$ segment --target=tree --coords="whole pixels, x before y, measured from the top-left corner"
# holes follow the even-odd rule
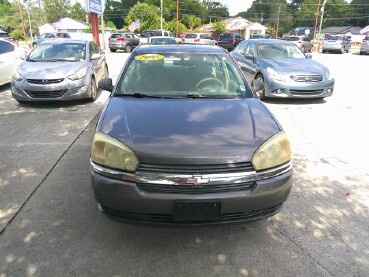
[[[160,11],[158,7],[153,6],[146,3],[137,3],[137,4],[133,6],[130,10],[128,14],[125,18],[125,23],[126,23],[128,27],[130,24],[138,19],[140,20],[140,30],[151,29],[156,29],[160,28]]]
[[[350,2],[350,7],[352,8],[353,14],[352,18],[350,20],[351,25],[355,26],[366,27],[369,23],[369,16],[368,18],[369,12],[369,5],[368,0],[352,0],[351,4]]]
[[[218,36],[226,30],[226,25],[221,21],[216,21],[212,23],[213,25],[214,32],[218,35],[216,36]]]
[[[352,7],[344,0],[328,0],[326,6],[325,5],[324,18],[324,24],[323,22],[324,27],[335,26],[343,26],[348,25],[353,12]]]
[[[177,26],[176,18],[172,20],[164,23],[164,27],[165,29],[170,31],[176,34]],[[178,33],[180,34],[184,32],[187,28],[183,23],[179,22],[178,23]]]
[[[121,29],[122,28],[124,23],[122,20],[122,16],[124,17],[123,18],[128,15],[129,10],[136,4],[138,3],[138,0],[107,0],[106,2],[104,14],[104,19],[107,23],[107,21],[111,21],[116,25],[117,29]]]
[[[105,26],[109,28],[116,29],[117,29],[115,24],[111,21],[107,21],[109,22],[106,22]]]
[[[51,23],[55,22],[61,18],[69,16],[68,15],[71,7],[69,1],[59,0],[43,0],[44,4],[44,12],[46,16],[47,21]]]
[[[206,1],[205,2],[205,3],[207,7],[207,16],[206,14],[207,19],[206,22],[211,22],[212,19],[218,20],[226,18],[230,17],[229,16],[229,12],[227,7],[223,6],[220,2]]]
[[[192,32],[193,28],[200,26],[201,24],[202,23],[200,18],[192,15],[185,15],[181,20],[181,22],[187,26]]]
[[[85,10],[80,3],[76,2],[71,8],[69,16],[74,19],[79,20],[80,20],[84,21],[86,16],[86,12]]]

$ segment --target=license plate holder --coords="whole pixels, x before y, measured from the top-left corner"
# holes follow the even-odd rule
[[[220,220],[221,202],[208,202],[200,201],[202,202],[186,201],[175,201],[173,208],[173,216],[175,221],[213,221]]]

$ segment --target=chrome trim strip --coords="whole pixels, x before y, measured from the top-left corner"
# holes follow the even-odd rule
[[[96,164],[90,159],[91,168],[95,172],[104,176],[125,181],[147,184],[178,185],[192,185],[189,183],[184,183],[180,181],[192,180],[197,177],[200,180],[207,180],[206,185],[216,184],[239,183],[262,180],[278,176],[288,172],[292,169],[292,161],[287,162],[287,163],[277,167],[258,172],[254,171],[237,173],[204,174],[203,175],[197,174],[192,175],[186,174],[142,173],[144,172],[129,173],[107,168]]]

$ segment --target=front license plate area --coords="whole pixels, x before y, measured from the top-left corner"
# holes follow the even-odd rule
[[[220,202],[195,202],[179,201],[175,201],[173,209],[173,216],[175,221],[213,221],[220,220],[220,216],[221,206]]]

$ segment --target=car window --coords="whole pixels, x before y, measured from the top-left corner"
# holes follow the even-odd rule
[[[298,41],[301,39],[298,37],[288,37],[287,40],[290,41]]]
[[[41,44],[32,51],[29,54],[26,59],[27,61],[38,62],[44,62],[52,60],[68,61],[70,62],[84,60],[86,51],[85,44],[77,43],[72,43],[54,44],[44,43],[46,44]]]
[[[184,97],[189,93],[194,93],[209,97],[251,97],[251,93],[247,85],[241,76],[234,61],[229,55],[223,54],[208,54],[195,53],[171,53],[149,54],[139,54],[135,53],[129,60],[126,72],[118,82],[116,94],[127,94],[140,93],[172,97]]]
[[[238,45],[235,49],[234,51],[242,55],[244,55],[246,50],[248,47],[249,43],[246,41],[244,42],[242,42],[239,44]]]
[[[295,44],[261,44],[257,46],[257,51],[259,58],[266,59],[305,59],[306,57]]]
[[[100,53],[100,49],[95,42],[90,42],[90,56],[91,58],[93,54],[98,54]]]
[[[6,53],[11,52],[13,51],[15,47],[10,43],[5,42],[7,41],[0,41],[0,54],[2,54]]]
[[[193,39],[191,38],[195,38],[198,36],[195,34],[187,34],[186,33],[185,38]]]
[[[9,37],[9,34],[5,32],[0,32],[0,37],[2,38],[6,37],[5,38]]]
[[[112,33],[111,38],[118,38],[122,37],[122,34],[113,34]]]

